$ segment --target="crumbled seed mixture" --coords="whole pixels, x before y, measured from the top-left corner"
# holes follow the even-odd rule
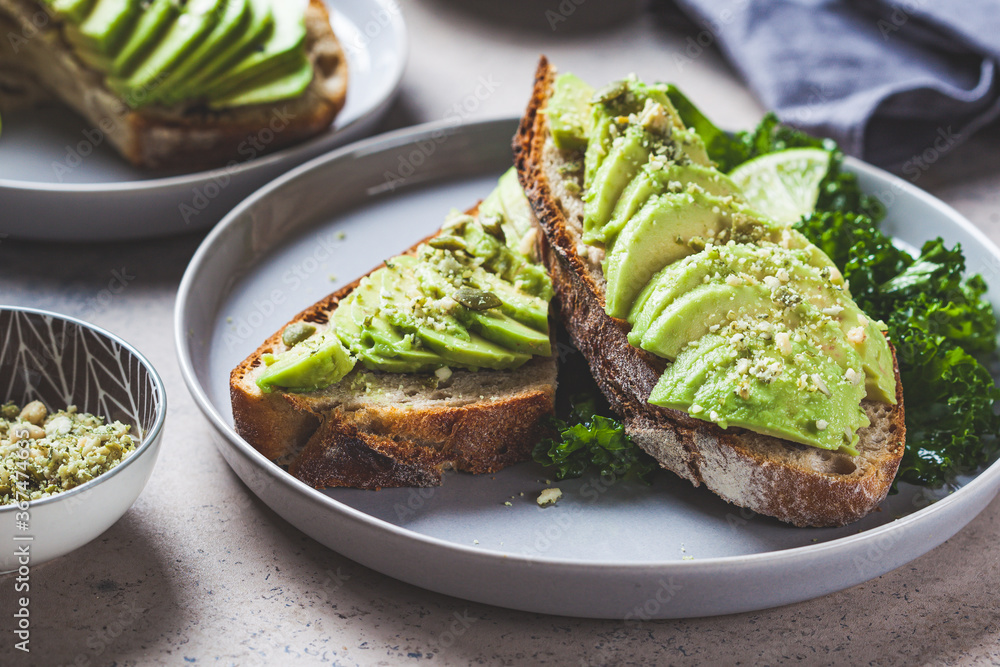
[[[32,401],[22,408],[10,402],[0,407],[0,506],[26,500],[38,500],[78,486],[115,467],[135,451],[137,443],[128,433],[131,427],[118,421],[106,425],[104,418],[87,413],[78,413],[75,405],[51,414],[40,401]]]

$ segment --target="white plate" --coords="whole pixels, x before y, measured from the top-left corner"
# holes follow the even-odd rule
[[[194,257],[180,285],[175,318],[177,343],[183,375],[197,402],[215,428],[219,450],[252,491],[289,522],[322,543],[367,566],[416,585],[472,600],[536,612],[627,619],[700,616],[745,611],[795,602],[842,589],[887,572],[932,549],[958,531],[996,495],[1000,484],[1000,463],[968,479],[962,489],[932,504],[929,495],[908,485],[862,521],[838,529],[800,529],[736,508],[668,473],[659,473],[651,487],[626,482],[608,483],[592,476],[559,483],[565,495],[557,506],[542,510],[534,502],[547,474],[534,463],[519,464],[493,476],[447,475],[443,486],[434,489],[338,490],[319,492],[298,481],[251,449],[233,430],[228,393],[228,373],[263,340],[303,308],[438,228],[450,207],[467,208],[486,195],[511,162],[510,141],[517,123],[511,118],[459,127],[423,126],[358,143],[306,164],[247,199],[212,231]],[[867,191],[880,194],[889,205],[888,231],[915,246],[937,233],[965,248],[969,268],[996,285],[1000,257],[996,248],[954,210],[899,179],[855,161],[848,162]]]
[[[370,132],[391,104],[399,85],[407,56],[407,35],[399,7],[395,0],[327,0],[333,28],[348,57],[349,84],[345,106],[328,132],[307,141],[253,160],[249,152],[237,166],[186,174],[143,171],[131,166],[103,141],[83,119],[57,105],[5,114],[0,142],[0,234],[21,239],[84,241],[121,240],[169,235],[212,226],[238,202],[270,180],[305,161]]]

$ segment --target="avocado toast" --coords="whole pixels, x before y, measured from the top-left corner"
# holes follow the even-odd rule
[[[534,261],[536,232],[529,207],[511,169],[491,195],[468,214],[451,213],[442,230],[299,314],[232,371],[230,384],[234,423],[241,436],[268,458],[288,465],[290,473],[315,487],[345,486],[367,488],[439,485],[446,468],[485,474],[526,459],[545,430],[540,420],[553,412],[557,371],[548,327],[551,284],[543,268]]]
[[[873,510],[888,492],[903,452],[905,433],[901,388],[893,352],[876,324],[857,311],[833,264],[799,235],[750,209],[724,175],[714,170],[697,135],[686,128],[660,88],[622,81],[597,92],[575,91],[572,79],[556,85],[556,73],[543,57],[537,73],[533,97],[513,145],[519,177],[546,238],[544,260],[550,271],[567,330],[632,439],[662,466],[740,506],[801,526],[843,525]]]
[[[36,104],[41,99],[57,99],[79,114],[128,161],[140,167],[192,169],[222,165],[295,143],[325,130],[343,106],[347,87],[347,63],[322,0],[287,2],[275,0],[152,0],[0,0],[0,26],[6,36],[0,50],[0,109]]]

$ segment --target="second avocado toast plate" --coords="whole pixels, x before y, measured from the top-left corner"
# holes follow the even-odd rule
[[[331,131],[276,152],[257,157],[258,147],[266,144],[266,132],[234,157],[238,165],[194,173],[152,173],[132,167],[106,144],[100,131],[58,105],[5,114],[0,142],[0,199],[4,204],[3,234],[24,240],[99,241],[134,239],[183,233],[210,227],[248,194],[294,166],[372,131],[392,102],[399,87],[407,55],[407,32],[397,5],[390,0],[339,0],[327,3],[333,28],[348,59],[349,79],[346,104],[336,118]]]
[[[963,487],[951,494],[933,494],[906,484],[864,520],[841,528],[801,529],[737,508],[667,472],[656,473],[651,486],[593,476],[553,483],[565,494],[556,506],[542,509],[534,501],[551,477],[536,463],[521,463],[494,475],[446,474],[443,487],[372,490],[313,490],[259,454],[233,431],[228,387],[229,371],[296,313],[437,229],[451,208],[467,209],[487,194],[511,163],[510,144],[518,119],[503,119],[456,127],[446,124],[426,125],[364,141],[316,159],[263,188],[240,205],[209,234],[187,269],[179,291],[175,317],[175,339],[186,384],[212,425],[217,448],[249,488],[282,517],[319,542],[364,565],[417,586],[479,602],[541,613],[630,620],[703,616],[748,611],[805,600],[858,584],[905,564],[952,537],[996,496],[1000,485],[1000,463],[962,479]],[[914,247],[936,234],[964,246],[970,273],[980,272],[990,285],[1000,285],[1000,253],[979,231],[947,205],[897,178],[854,160],[846,161],[865,189],[889,204],[885,230]],[[996,308],[1000,290],[989,292]]]

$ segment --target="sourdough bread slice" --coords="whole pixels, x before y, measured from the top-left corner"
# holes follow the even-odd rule
[[[540,420],[554,411],[557,364],[555,357],[536,357],[514,370],[454,370],[445,381],[433,375],[390,373],[366,370],[360,363],[340,382],[320,390],[303,393],[279,392],[263,393],[255,382],[264,368],[261,355],[286,350],[279,330],[230,373],[230,391],[236,431],[267,458],[289,466],[290,473],[316,488],[344,486],[367,489],[407,486],[433,486],[441,483],[444,469],[454,469],[474,473],[490,473],[529,458],[532,448],[545,434]],[[329,325],[332,313],[360,282],[360,278],[297,315],[291,322],[308,322],[320,329]],[[406,252],[413,254],[419,243]]]
[[[872,424],[861,431],[857,457],[823,450],[736,428],[724,429],[681,412],[651,405],[647,401],[667,362],[627,343],[628,323],[605,314],[605,281],[601,267],[603,249],[582,243],[583,204],[579,180],[567,188],[566,164],[580,156],[560,151],[551,140],[545,111],[556,73],[543,56],[537,70],[533,96],[514,141],[515,162],[521,183],[545,235],[544,258],[553,282],[564,323],[573,341],[588,361],[592,373],[614,409],[621,414],[627,431],[636,443],[663,466],[698,486],[702,484],[729,502],[799,526],[831,526],[847,524],[868,514],[883,500],[890,487],[903,452],[905,433],[902,389],[896,364],[896,406],[866,400],[861,404]]]
[[[218,111],[192,106],[131,108],[105,85],[103,75],[79,60],[63,36],[63,25],[32,0],[0,0],[0,19],[4,24],[4,43],[0,48],[0,111],[21,107],[53,97],[78,113],[127,160],[138,167],[196,169],[214,167],[243,161],[300,141],[326,130],[344,104],[348,78],[346,57],[330,25],[329,16],[322,0],[310,0],[306,10],[306,47],[315,75],[307,91],[295,99]]]

